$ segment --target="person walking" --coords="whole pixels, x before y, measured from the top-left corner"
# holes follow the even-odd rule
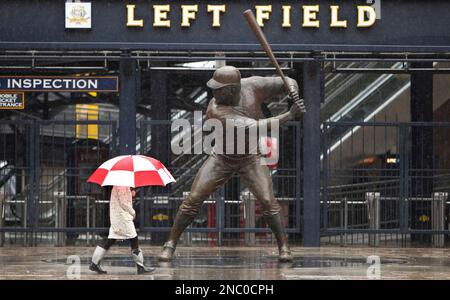
[[[97,246],[93,254],[89,269],[100,274],[106,274],[107,272],[101,268],[101,262],[106,253],[115,242],[119,240],[129,240],[131,245],[131,254],[133,259],[136,264],[138,274],[153,273],[156,269],[144,265],[144,259],[142,251],[139,249],[138,236],[133,221],[136,217],[136,213],[132,206],[132,202],[137,192],[133,188],[122,186],[113,186],[110,201],[110,226],[108,239],[103,242],[101,246]]]

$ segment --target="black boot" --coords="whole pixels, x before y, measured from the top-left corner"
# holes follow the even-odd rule
[[[100,265],[101,262],[103,258],[107,251],[107,250],[99,246],[97,246],[94,252],[91,263],[90,262],[89,270],[96,272],[99,274],[107,274],[107,272],[102,269]]]
[[[157,269],[150,267],[148,267],[144,265],[144,258],[141,250],[139,249],[135,250],[133,250],[132,253],[133,260],[135,261],[137,268],[137,274],[141,275],[142,274],[152,273]]]
[[[107,274],[107,272],[101,268],[101,266],[91,262],[89,268],[89,270],[96,272],[99,274]]]
[[[270,215],[265,217],[267,223],[276,237],[279,251],[279,256],[278,258],[280,262],[292,262],[293,258],[287,242],[287,237],[285,232],[283,223],[281,213],[277,213],[276,215]]]
[[[168,241],[164,244],[162,253],[158,257],[159,262],[168,262],[172,260],[176,247],[178,241],[180,236],[184,231],[192,222],[196,216],[188,216],[183,214],[179,211],[175,219],[173,227],[172,227],[170,236]]]

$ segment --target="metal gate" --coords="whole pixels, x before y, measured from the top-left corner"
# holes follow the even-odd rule
[[[86,183],[87,178],[101,163],[117,154],[117,127],[114,121],[22,121],[0,121],[0,208],[1,214],[0,232],[1,244],[21,244],[29,246],[40,244],[67,245],[82,245],[91,244],[107,235],[109,226],[109,202],[110,188],[101,188],[95,185]],[[166,239],[179,205],[190,190],[191,183],[208,154],[173,154],[170,146],[178,133],[171,131],[171,121],[141,121],[137,134],[136,152],[156,157],[166,164],[177,180],[177,184],[165,188],[153,187],[141,188],[135,206],[138,215],[136,224],[142,238],[159,246]],[[239,178],[233,177],[206,202],[200,213],[182,239],[184,244],[200,242],[210,244],[243,244],[252,245],[276,242],[263,220],[258,201],[240,183]],[[280,131],[280,159],[277,167],[272,170],[273,183],[275,196],[282,206],[285,217],[285,224],[293,242],[300,239],[301,225],[301,171],[300,166],[301,137],[298,123],[292,123]]]
[[[107,190],[86,183],[88,176],[102,162],[115,154],[116,144],[116,123],[111,121],[0,121],[0,165],[0,207],[1,215],[0,222],[1,243],[20,244],[32,246],[38,244],[53,244],[60,245],[75,244],[80,240],[91,240],[94,232],[104,232],[108,226],[108,200]]]
[[[166,239],[179,206],[184,198],[188,195],[194,178],[197,172],[207,158],[208,154],[199,154],[193,151],[205,140],[206,132],[200,140],[194,137],[195,133],[203,129],[192,124],[191,131],[171,131],[171,121],[148,120],[140,122],[140,135],[138,145],[139,153],[155,157],[163,161],[176,178],[177,182],[165,188],[149,188],[141,189],[140,206],[140,228],[142,232],[150,232],[152,241],[160,243]],[[265,223],[262,217],[262,212],[256,198],[241,184],[238,176],[233,176],[229,181],[206,201],[197,217],[182,238],[184,244],[199,242],[212,245],[235,244],[253,245],[270,243],[275,241]],[[280,131],[280,158],[277,168],[272,169],[272,177],[275,196],[280,203],[283,209],[287,231],[291,236],[292,242],[299,241],[301,229],[301,168],[300,161],[301,147],[300,124],[293,122]],[[180,135],[189,135],[191,139],[191,154],[174,154],[170,145],[179,141]]]
[[[448,240],[449,224],[450,161],[449,139],[450,135],[450,123],[406,123],[378,122],[374,123],[358,122],[328,122],[323,124],[322,189],[322,243],[384,245],[419,246],[430,245],[442,248]]]

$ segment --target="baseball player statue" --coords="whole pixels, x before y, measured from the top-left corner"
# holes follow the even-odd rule
[[[171,261],[180,236],[198,214],[203,202],[222,185],[226,183],[233,174],[237,173],[246,184],[249,190],[262,205],[264,218],[275,236],[278,244],[280,262],[292,262],[292,256],[289,248],[282,218],[281,207],[274,197],[270,172],[268,166],[261,163],[261,154],[238,154],[218,153],[214,150],[198,172],[192,185],[190,194],[182,203],[178,211],[168,240],[164,245],[163,250],[159,257],[159,261]],[[209,103],[206,114],[207,119],[217,119],[226,127],[227,120],[232,120],[236,127],[242,126],[246,127],[264,125],[270,130],[271,121],[278,121],[280,125],[301,115],[305,112],[304,101],[299,99],[297,81],[287,77],[290,86],[289,96],[295,101],[288,112],[272,118],[264,119],[261,106],[264,102],[287,93],[281,77],[260,77],[256,76],[242,79],[239,70],[231,66],[225,66],[215,71],[213,78],[206,84],[213,92],[214,97]]]

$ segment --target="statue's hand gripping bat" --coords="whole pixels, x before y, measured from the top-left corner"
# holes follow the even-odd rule
[[[303,100],[300,99],[298,94],[288,82],[286,77],[283,72],[278,62],[273,53],[272,49],[265,36],[259,25],[256,20],[255,16],[251,10],[247,10],[243,13],[246,19],[259,42],[262,47],[265,51],[270,60],[276,69],[277,72],[281,78],[283,82],[286,89],[295,102],[302,102],[298,105],[302,106],[302,110],[305,111],[304,106]]]

